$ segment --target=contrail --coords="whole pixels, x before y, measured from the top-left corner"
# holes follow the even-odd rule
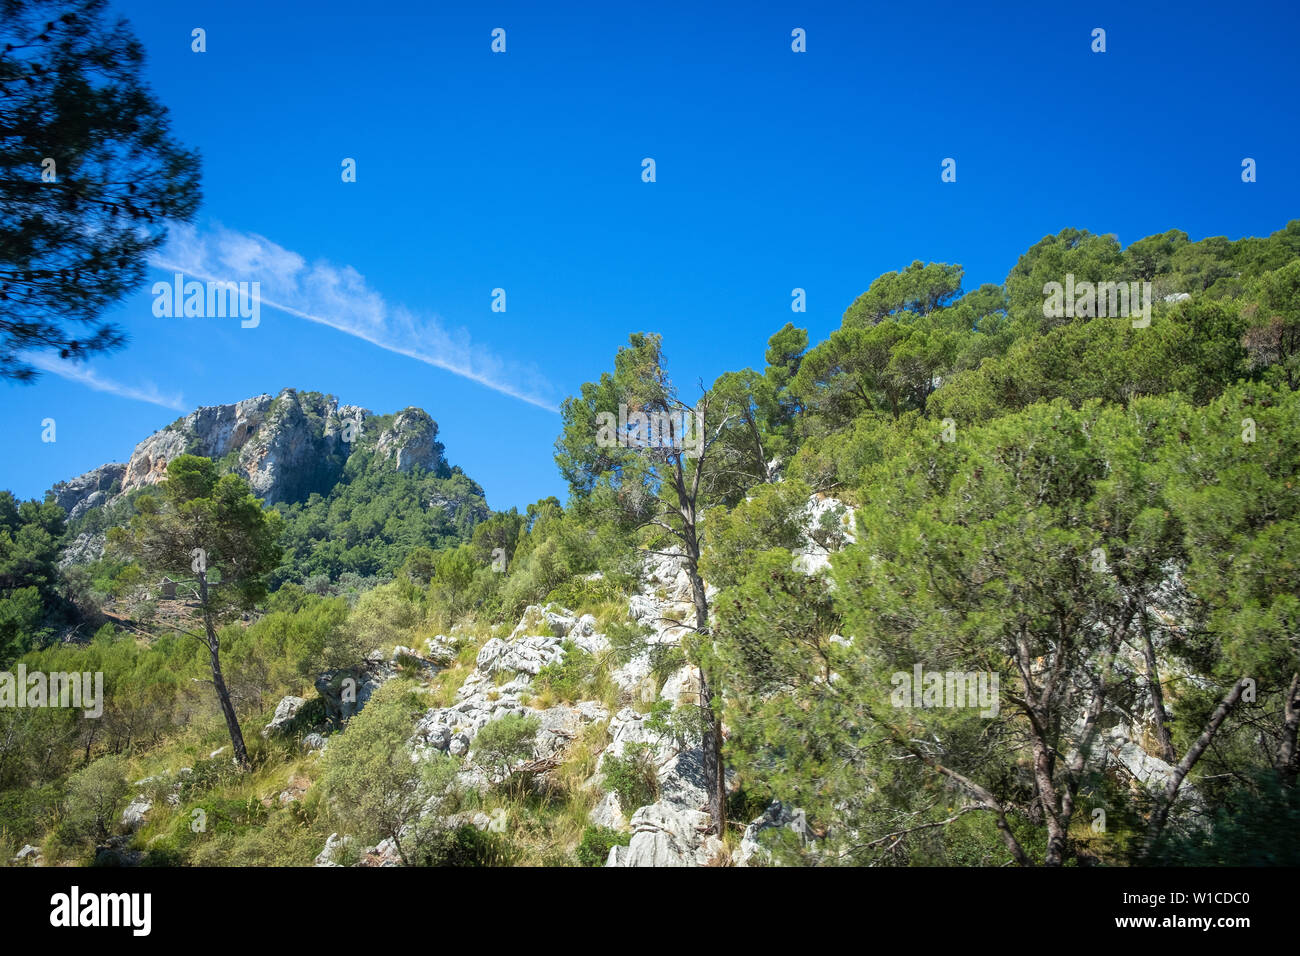
[[[170,397],[162,395],[152,383],[144,383],[144,387],[135,387],[110,379],[102,378],[85,366],[71,361],[57,359],[43,353],[32,353],[23,355],[23,360],[42,370],[84,385],[94,390],[149,403],[184,412],[187,408],[179,394]]]
[[[150,258],[152,267],[203,281],[259,281],[261,303],[283,313],[338,330],[386,350],[444,370],[498,392],[555,413],[558,407],[537,393],[554,390],[535,369],[508,363],[470,342],[466,330],[448,331],[437,317],[421,319],[401,306],[390,306],[380,294],[369,288],[357,270],[320,261],[309,267],[301,256],[260,236],[220,228],[202,237],[195,228],[182,224],[171,227],[171,238],[164,253]]]

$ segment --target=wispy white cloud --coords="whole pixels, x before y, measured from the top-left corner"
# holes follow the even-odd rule
[[[473,343],[467,329],[448,329],[437,315],[419,315],[400,305],[390,303],[353,268],[320,260],[309,265],[303,257],[261,236],[218,227],[202,231],[188,224],[172,225],[166,249],[151,259],[153,267],[203,281],[260,282],[260,303],[303,320],[322,324],[388,350],[469,379],[493,390],[551,411],[556,411],[555,389],[536,368],[504,359]]]
[[[179,393],[171,396],[161,394],[153,383],[148,382],[132,385],[101,377],[81,362],[58,359],[47,353],[29,353],[23,355],[23,361],[42,370],[81,384],[96,391],[108,393],[121,397],[150,403],[174,410],[185,411],[187,407]]]

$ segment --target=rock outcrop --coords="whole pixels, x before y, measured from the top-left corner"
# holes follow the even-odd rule
[[[305,499],[311,492],[325,492],[338,478],[349,454],[364,442],[374,447],[377,459],[392,462],[400,472],[420,466],[432,471],[444,465],[443,446],[437,440],[438,426],[425,410],[406,408],[371,441],[364,426],[371,413],[356,405],[342,405],[332,397],[285,388],[278,396],[264,394],[231,404],[201,407],[139,442],[126,463],[109,463],[54,486],[50,491],[72,519],[125,493],[163,481],[169,461],[182,454],[195,454],[225,463],[249,482],[255,494],[269,504]]]
[[[169,461],[182,454],[194,454],[225,462],[250,483],[254,493],[269,504],[302,499],[314,491],[324,492],[338,479],[349,452],[344,429],[351,422],[354,431],[362,430],[367,411],[355,406],[342,406],[332,397],[286,389],[276,396],[264,394],[232,404],[202,407],[139,442],[125,467],[121,489],[123,493],[164,480]]]
[[[381,428],[372,426],[373,413],[359,406],[341,404],[332,396],[286,388],[277,395],[262,394],[235,403],[200,407],[139,442],[125,463],[108,463],[53,486],[49,493],[74,522],[96,508],[108,508],[139,489],[163,482],[170,461],[185,453],[214,459],[223,472],[232,472],[247,480],[252,491],[268,505],[306,501],[315,492],[327,497],[343,478],[350,456],[362,450],[373,455],[367,467],[389,468],[408,473],[420,467],[442,478],[452,474],[438,438],[438,425],[428,413],[412,406],[399,412]],[[90,562],[102,556],[105,535],[101,523],[79,530],[61,558],[64,565]],[[435,493],[427,504],[456,516],[466,505],[464,495]],[[487,508],[481,501],[471,505],[484,518]]]
[[[263,729],[262,735],[266,737],[283,732],[290,727],[297,716],[307,702],[304,698],[290,695],[281,699],[277,706],[272,719]]]
[[[122,482],[127,470],[127,465],[118,463],[108,463],[67,481],[56,483],[51,490],[54,499],[68,514],[69,520],[75,520],[91,508],[103,505],[121,490]]]
[[[418,408],[410,407],[398,413],[391,425],[380,433],[375,444],[375,453],[380,459],[393,462],[399,472],[408,472],[417,466],[434,472],[443,461],[443,445],[437,441],[438,427],[428,413]]]

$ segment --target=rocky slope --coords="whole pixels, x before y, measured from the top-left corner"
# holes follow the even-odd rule
[[[54,486],[49,492],[74,523],[96,508],[109,508],[134,491],[163,481],[169,461],[185,453],[211,458],[248,481],[254,493],[268,505],[305,500],[312,493],[327,494],[341,478],[350,455],[359,451],[372,452],[376,463],[407,473],[418,466],[433,473],[447,470],[436,422],[423,410],[412,407],[382,419],[379,428],[368,427],[376,417],[361,406],[340,404],[335,397],[287,388],[274,397],[266,393],[231,404],[200,407],[138,443],[126,463],[109,463]],[[103,534],[98,529],[81,533],[65,552],[65,564],[92,560],[102,553]]]
[[[595,618],[552,605],[529,607],[508,638],[490,638],[479,649],[473,669],[461,685],[452,706],[430,708],[419,721],[408,744],[416,760],[441,752],[466,758],[458,782],[462,787],[485,790],[491,782],[475,762],[475,738],[489,722],[514,714],[539,720],[528,763],[537,767],[559,759],[587,726],[605,722],[608,742],[600,758],[621,757],[632,744],[648,747],[656,768],[658,798],[642,807],[622,807],[617,794],[606,789],[600,770],[585,784],[599,797],[590,814],[590,823],[630,833],[629,845],[612,847],[606,866],[702,866],[722,861],[726,852],[720,839],[700,833],[708,820],[702,748],[698,739],[675,739],[657,732],[646,723],[650,706],[659,699],[678,704],[698,702],[699,675],[695,667],[683,666],[659,687],[652,675],[648,650],[611,674],[629,704],[613,713],[601,702],[590,700],[538,709],[524,703],[542,667],[564,659],[567,644],[598,656],[610,651],[610,643],[596,628]],[[649,643],[678,643],[684,630],[672,621],[691,611],[689,581],[679,559],[668,555],[646,565],[640,590],[629,601],[629,615],[653,629]],[[733,864],[746,865],[763,853],[756,836],[770,827],[788,827],[807,840],[807,825],[801,812],[775,804],[748,827]],[[357,695],[361,702],[411,649],[397,648],[390,663],[372,665]],[[398,853],[390,840],[360,851],[362,865],[399,865]],[[332,866],[349,837],[334,833],[317,859],[317,865]],[[424,658],[444,658],[456,639],[441,634],[429,640]],[[484,830],[492,824],[481,812],[467,821]],[[286,713],[301,700],[293,697],[281,703]],[[503,684],[496,681],[501,674],[510,676]],[[303,745],[316,750],[318,740]]]
[[[456,786],[485,793],[493,782],[477,760],[477,737],[485,726],[508,715],[536,718],[537,728],[527,755],[516,762],[542,775],[560,765],[577,740],[603,740],[595,772],[583,785],[592,795],[588,822],[627,834],[627,844],[610,848],[606,867],[752,865],[769,861],[763,833],[781,828],[815,851],[820,842],[800,809],[775,801],[746,827],[739,844],[729,849],[715,836],[702,833],[708,821],[702,746],[697,735],[665,730],[663,722],[652,719],[652,709],[662,701],[677,707],[698,703],[700,681],[697,669],[687,664],[661,681],[653,675],[651,647],[679,643],[686,630],[677,622],[693,615],[690,583],[679,555],[669,553],[644,561],[637,590],[627,598],[627,616],[649,628],[647,649],[609,674],[619,690],[616,706],[593,699],[535,707],[541,669],[563,660],[575,648],[599,658],[608,655],[612,646],[592,615],[581,615],[555,604],[529,606],[508,636],[483,640],[450,705],[430,707],[417,721],[407,744],[412,761],[422,761],[442,752],[462,760]],[[419,650],[400,646],[387,654],[373,653],[360,668],[320,674],[315,682],[320,708],[310,726],[295,726],[295,717],[313,702],[297,696],[281,700],[263,734],[299,734],[303,751],[324,754],[334,733],[348,733],[339,723],[362,709],[381,685],[416,664],[431,677],[466,646],[454,633],[432,637]],[[1139,746],[1150,723],[1142,701],[1134,700],[1129,719],[1108,729],[1105,745],[1094,755],[1099,771],[1108,765],[1130,776],[1137,787],[1162,787],[1173,768]],[[820,573],[839,542],[853,540],[853,512],[835,500],[816,495],[806,504],[804,541],[791,558],[808,573]],[[624,757],[633,746],[650,752],[657,787],[653,803],[625,807],[603,774],[607,759]],[[400,866],[396,845],[390,839],[345,855],[362,866]],[[347,834],[333,833],[315,860],[318,866],[337,866],[354,840]],[[443,823],[491,829],[494,821],[484,812],[458,814]],[[141,794],[124,815],[123,826],[137,827],[150,808]],[[296,801],[310,781],[290,786],[274,798],[280,803]],[[346,678],[354,679],[352,699],[338,693]],[[1163,605],[1177,607],[1174,591],[1159,596]]]
[[[416,761],[438,751],[465,758],[460,784],[483,791],[490,782],[475,766],[475,738],[484,725],[510,714],[535,717],[540,726],[532,742],[533,762],[560,758],[588,725],[605,722],[607,742],[597,772],[586,784],[598,797],[588,819],[592,824],[630,833],[628,845],[611,847],[606,867],[752,865],[769,859],[760,834],[775,828],[786,828],[807,846],[818,840],[801,810],[776,801],[747,826],[738,848],[729,852],[717,837],[701,833],[709,821],[701,742],[662,734],[648,718],[657,700],[679,705],[698,703],[699,672],[686,665],[659,684],[653,675],[648,650],[612,673],[625,704],[612,713],[603,703],[589,700],[541,709],[528,706],[534,680],[545,665],[564,659],[567,644],[600,657],[611,649],[590,615],[578,616],[564,607],[530,606],[507,639],[491,638],[480,647],[473,669],[460,686],[455,704],[426,711],[408,744]],[[650,628],[649,644],[678,644],[686,630],[675,622],[692,616],[690,583],[680,558],[670,554],[645,562],[638,591],[628,599],[628,616]],[[1108,764],[1131,777],[1137,787],[1162,787],[1174,769],[1136,743],[1148,730],[1149,716],[1136,700],[1131,720],[1109,730],[1106,746],[1093,756],[1100,771]],[[793,554],[795,565],[811,575],[827,567],[830,551],[853,539],[853,511],[831,498],[813,496],[804,514],[805,542]],[[658,799],[646,806],[623,807],[599,770],[608,757],[621,757],[633,744],[650,748],[656,771]],[[361,851],[361,865],[400,865],[395,848],[388,841]],[[334,858],[348,838],[334,833],[317,859],[317,865],[337,865]],[[454,638],[439,636],[430,640],[423,657],[439,659],[455,646]],[[469,821],[482,830],[492,825],[482,812]],[[1161,602],[1173,606],[1173,595],[1164,594]]]

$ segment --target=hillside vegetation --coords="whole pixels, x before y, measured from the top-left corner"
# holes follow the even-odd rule
[[[1191,240],[1176,230],[1130,244],[1068,228],[1031,246],[998,285],[964,290],[960,265],[918,262],[872,281],[823,343],[790,323],[769,336],[765,367],[728,372],[701,393],[674,386],[659,335],[634,333],[607,370],[564,403],[555,460],[572,493],[509,512],[488,512],[479,486],[444,460],[435,423],[416,408],[378,417],[319,394],[290,391],[198,413],[140,444],[131,462],[35,503],[0,492],[0,668],[104,674],[103,716],[69,708],[0,706],[0,860],[139,865],[712,865],[1297,864],[1300,845],[1300,390],[1300,220],[1266,238]],[[1150,323],[1125,315],[1045,315],[1046,285],[1111,282],[1150,284]],[[686,414],[699,430],[602,434],[598,422],[640,413],[661,424]],[[249,757],[241,768],[214,684],[216,657]],[[265,459],[280,462],[276,486],[258,486]],[[187,570],[200,540],[211,568]],[[173,599],[160,588],[164,569],[179,586]]]

